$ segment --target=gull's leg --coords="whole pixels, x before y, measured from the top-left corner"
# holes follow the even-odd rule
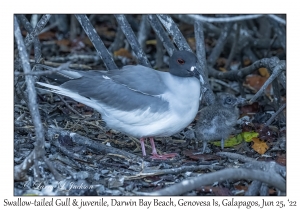
[[[150,138],[150,142],[152,147],[152,154],[151,158],[153,159],[157,159],[166,160],[166,159],[175,157],[175,156],[179,154],[175,153],[173,153],[158,155],[155,147],[154,139],[152,138]]]

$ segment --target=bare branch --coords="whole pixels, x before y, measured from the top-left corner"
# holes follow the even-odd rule
[[[202,22],[198,21],[195,21],[194,26],[195,33],[196,47],[196,55],[198,59],[200,67],[200,70],[203,70],[206,76],[208,76],[208,72],[206,60],[205,43],[204,39],[203,26]]]
[[[148,19],[147,16],[149,15],[144,15],[146,14],[142,15],[142,17],[139,28],[138,34],[137,36],[138,42],[142,48],[142,49],[145,53],[146,49],[146,41],[150,33],[151,28],[149,23],[147,19]]]
[[[156,16],[157,15],[148,15],[148,20],[150,23],[152,28],[155,32],[158,37],[161,41],[163,45],[167,51],[170,56],[172,55],[174,50],[175,50],[175,47],[166,33],[164,29]]]
[[[138,42],[136,37],[125,16],[126,15],[115,15],[116,19],[128,41],[140,64],[149,67],[151,67],[150,63],[148,60],[146,55],[143,51],[139,43]]]
[[[189,14],[186,16],[188,16],[196,20],[206,22],[231,22],[242,21],[250,19],[255,19],[260,17],[264,15],[242,15],[231,17],[205,17],[201,15],[195,15]]]
[[[45,152],[44,147],[45,140],[44,139],[44,131],[40,117],[39,110],[37,104],[36,97],[35,82],[33,76],[29,75],[25,76],[28,94],[28,106],[32,119],[35,128],[36,138],[35,147],[29,156],[26,157],[22,164],[15,166],[14,170],[15,170],[14,176],[15,180],[22,180],[26,179],[26,174],[28,170],[34,163],[38,159],[44,156]],[[14,17],[14,33],[18,48],[20,59],[21,57],[22,66],[25,73],[27,73],[31,71],[29,60],[25,45],[23,41],[21,33],[18,22],[16,17]]]
[[[253,97],[249,102],[249,103],[253,103],[258,97],[262,95],[265,90],[272,82],[274,80],[285,70],[286,70],[286,61],[282,60],[283,61],[279,61],[277,65],[275,67],[269,66],[269,68],[272,73],[270,77],[268,79],[260,89]]]
[[[272,14],[268,14],[269,17],[273,19],[282,24],[286,25],[286,20],[283,19],[277,16]]]
[[[214,48],[212,52],[209,56],[207,60],[208,65],[213,66],[220,55],[228,38],[230,34],[231,29],[233,25],[234,24],[230,22],[230,23],[225,24],[223,29],[223,33],[221,33],[221,35],[218,40],[215,47]]]
[[[246,179],[257,180],[267,183],[277,188],[282,191],[286,191],[286,183],[284,179],[279,175],[268,172],[257,170],[241,169],[237,169],[229,168],[231,169],[226,169],[206,174],[201,175],[200,177],[196,177],[191,179],[182,181],[182,182],[152,193],[148,193],[147,195],[154,195],[159,196],[166,195],[170,196],[175,195],[181,195],[195,189],[203,186],[212,184],[216,182],[222,182],[226,180]]]
[[[133,154],[126,152],[126,151],[111,147],[105,145],[92,140],[75,133],[71,133],[62,129],[58,128],[50,128],[47,130],[46,137],[47,139],[51,140],[53,139],[55,135],[59,134],[60,135],[66,136],[70,136],[75,143],[79,145],[83,145],[88,147],[99,152],[110,153],[119,154],[126,157],[130,159],[134,159],[138,161],[138,162],[142,162],[146,163],[143,159]]]
[[[256,180],[252,181],[252,182],[248,189],[245,193],[245,196],[254,196],[258,195],[260,189],[262,185],[262,182]]]
[[[148,168],[148,171],[150,172],[144,171],[133,176],[131,176],[125,177],[125,180],[139,179],[150,176],[154,176],[166,174],[177,174],[189,171],[206,170],[204,169],[217,170],[224,168],[223,166],[209,165],[199,165],[197,166],[184,166],[177,168],[168,169],[160,170],[153,170],[152,167],[150,171]]]
[[[89,20],[86,15],[77,15],[79,14],[75,15],[77,19],[86,33],[90,40],[93,44],[98,54],[102,59],[105,65],[108,70],[117,69],[119,69],[118,68],[115,63],[109,52],[106,48],[104,44],[97,33],[96,32],[95,28],[94,28]]]
[[[268,126],[272,123],[277,116],[286,108],[286,103],[282,105],[276,112],[276,113],[273,114],[271,118],[267,121],[265,125]]]
[[[27,35],[24,41],[26,48],[27,48],[31,45],[34,40],[35,37],[38,36],[47,23],[51,17],[51,15],[43,15],[39,22],[38,22],[36,26],[32,31],[32,32]]]

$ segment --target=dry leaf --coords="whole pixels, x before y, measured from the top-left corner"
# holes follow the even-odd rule
[[[227,72],[227,70],[223,67],[219,67],[219,70],[223,72]]]
[[[114,56],[118,56],[125,57],[131,59],[132,59],[132,56],[130,52],[124,48],[120,48],[120,49],[114,52]]]
[[[56,43],[57,45],[61,45],[68,46],[71,44],[70,40],[66,39],[60,39],[62,40],[57,40]]]
[[[268,70],[266,69],[268,68],[259,68],[258,70],[261,76],[269,78],[270,75]]]
[[[244,66],[248,66],[253,62],[249,59],[247,58],[243,60],[243,64]]]
[[[98,25],[94,28],[96,28],[96,30],[100,36],[102,36],[112,39],[115,37],[116,32],[111,29],[111,28],[103,26],[98,26]]]
[[[247,87],[252,90],[256,93],[263,85],[268,78],[267,77],[263,77],[259,75],[248,75],[246,78],[246,80],[244,84],[245,87]],[[265,92],[266,94],[270,94],[271,87],[271,83],[266,89]]]
[[[242,190],[247,191],[248,190],[248,186],[240,185],[234,185],[234,188],[237,190]]]
[[[269,148],[267,144],[263,141],[262,142],[259,138],[253,137],[255,138],[252,138],[253,143],[252,147],[256,152],[260,154],[264,154]]]
[[[192,38],[187,38],[187,41],[190,47],[194,50],[196,49],[196,44],[195,37],[190,37]]]
[[[148,40],[146,41],[146,45],[156,45],[157,44],[157,40],[155,39],[151,39],[153,40]]]
[[[223,57],[219,57],[221,58],[218,58],[216,62],[218,67],[225,66],[225,65],[227,61],[227,59]]]
[[[258,102],[254,102],[254,103],[247,105],[242,106],[240,109],[240,110],[243,116],[244,115],[253,114],[259,112],[259,104]]]
[[[48,31],[43,33],[42,33],[38,35],[39,40],[46,40],[55,39],[56,38],[56,34],[54,32]]]

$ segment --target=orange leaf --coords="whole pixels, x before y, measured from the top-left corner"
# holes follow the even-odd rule
[[[70,40],[64,39],[60,40],[58,40],[56,41],[57,45],[69,46],[71,44]]]
[[[270,75],[268,70],[266,69],[268,68],[259,68],[258,70],[261,76],[269,78]]]
[[[120,48],[120,49],[114,52],[114,56],[120,56],[125,57],[131,59],[132,57],[132,56],[129,51],[124,48]]]
[[[239,185],[234,185],[234,188],[238,190],[242,190],[247,191],[248,187],[247,186]]]
[[[267,144],[263,141],[262,142],[259,138],[255,137],[253,138],[252,139],[252,140],[254,144],[252,146],[253,149],[260,154],[264,154],[269,148]]]
[[[251,89],[255,92],[257,92],[262,86],[268,78],[267,77],[263,77],[259,75],[248,75],[246,78],[246,80],[244,84],[244,85],[250,89]],[[271,85],[269,85],[266,89],[266,94],[270,94]]]
[[[188,43],[193,50],[197,49],[196,48],[196,44],[195,37],[189,37],[191,38],[187,38]]]
[[[224,67],[220,67],[219,70],[223,72],[227,72],[227,71]]]
[[[246,58],[246,60],[245,58],[243,62],[244,66],[249,66],[252,62],[249,58]]]
[[[48,31],[43,33],[42,33],[38,35],[39,39],[42,40],[46,40],[55,39],[55,33],[50,31]]]
[[[216,62],[218,67],[220,67],[225,66],[225,65],[227,61],[227,59],[223,57],[219,57]]]

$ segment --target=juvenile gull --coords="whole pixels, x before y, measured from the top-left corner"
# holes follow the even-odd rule
[[[199,119],[195,127],[195,132],[197,140],[203,140],[203,152],[204,154],[208,141],[212,141],[221,140],[221,148],[224,149],[224,140],[228,138],[237,122],[239,115],[239,111],[237,107],[239,103],[243,102],[243,99],[238,99],[233,95],[228,93],[223,93],[217,97],[215,103],[200,110],[199,115]]]

